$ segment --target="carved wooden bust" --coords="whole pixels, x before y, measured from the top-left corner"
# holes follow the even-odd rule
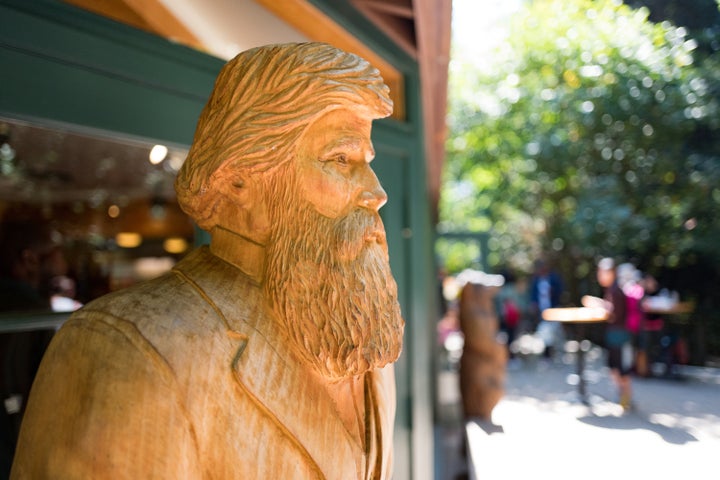
[[[378,72],[362,59],[322,43],[265,46],[241,53],[224,67],[199,121],[191,152],[176,181],[180,206],[211,234],[211,246],[196,249],[164,277],[97,299],[73,315],[53,339],[35,380],[23,423],[12,473],[13,478],[78,478],[349,479],[390,478],[395,393],[392,364],[400,354],[403,325],[379,212],[387,197],[370,166],[374,153],[370,137],[372,120],[389,115],[393,106]]]

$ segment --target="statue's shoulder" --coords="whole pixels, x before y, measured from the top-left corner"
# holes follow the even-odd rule
[[[197,288],[192,278],[203,275],[202,266],[209,254],[206,249],[201,249],[192,252],[171,270],[160,276],[103,296],[89,303],[77,313],[81,316],[86,315],[92,312],[110,315],[136,323],[140,323],[144,321],[161,322],[165,319],[176,322],[176,316],[196,313],[198,308],[203,309],[205,303],[198,295]]]
[[[171,271],[161,276],[105,295],[94,300],[81,309],[78,313],[101,312],[120,317],[129,317],[155,315],[155,313],[166,312],[182,307],[182,298],[187,296],[190,292],[184,281]]]
[[[190,254],[169,272],[159,277],[104,296],[91,302],[75,313],[67,323],[81,332],[86,329],[97,331],[117,330],[147,342],[160,352],[164,352],[169,348],[190,348],[216,335],[226,336],[230,317],[241,331],[249,318],[255,318],[260,305],[258,289],[247,285],[232,267],[223,264],[204,249]]]
[[[106,327],[127,329],[135,331],[155,344],[155,337],[162,337],[169,332],[178,333],[185,331],[192,334],[200,333],[206,330],[200,323],[205,318],[213,314],[212,310],[185,279],[173,270],[159,277],[103,296],[89,303],[73,314],[67,324],[82,328],[102,329]]]

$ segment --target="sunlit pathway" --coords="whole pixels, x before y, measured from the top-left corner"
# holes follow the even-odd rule
[[[469,445],[475,478],[482,479],[571,479],[636,478],[640,479],[717,478],[718,453],[720,449],[720,385],[714,381],[643,379],[635,380],[637,408],[626,414],[612,401],[614,392],[605,370],[597,364],[590,371],[590,408],[576,401],[576,388],[566,382],[573,370],[571,365],[557,364],[550,366],[541,364],[534,368],[523,367],[510,371],[506,397],[494,408],[492,424],[480,422],[468,424]]]

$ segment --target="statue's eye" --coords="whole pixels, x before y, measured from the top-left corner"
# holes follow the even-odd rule
[[[333,164],[340,167],[348,167],[351,163],[351,157],[346,153],[333,153],[328,155],[323,158],[319,159],[322,163]]]

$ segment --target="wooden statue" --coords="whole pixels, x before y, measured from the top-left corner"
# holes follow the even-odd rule
[[[481,274],[476,272],[481,275],[474,275],[462,288],[460,296],[460,328],[464,335],[464,345],[460,365],[460,386],[464,413],[467,418],[473,417],[489,421],[493,409],[503,396],[508,355],[506,346],[497,341],[498,321],[493,299],[502,283],[502,276]]]
[[[403,326],[395,283],[390,273],[384,229],[377,211],[388,199],[369,164],[375,155],[370,137],[372,120],[390,115],[392,104],[379,73],[364,60],[323,43],[266,46],[241,53],[223,68],[199,121],[190,154],[177,179],[176,188],[181,207],[211,234],[211,245],[195,250],[161,278],[102,297],[75,313],[57,334],[47,352],[33,386],[12,471],[12,478],[213,479],[367,479],[390,478],[395,392],[392,362],[400,355]]]

